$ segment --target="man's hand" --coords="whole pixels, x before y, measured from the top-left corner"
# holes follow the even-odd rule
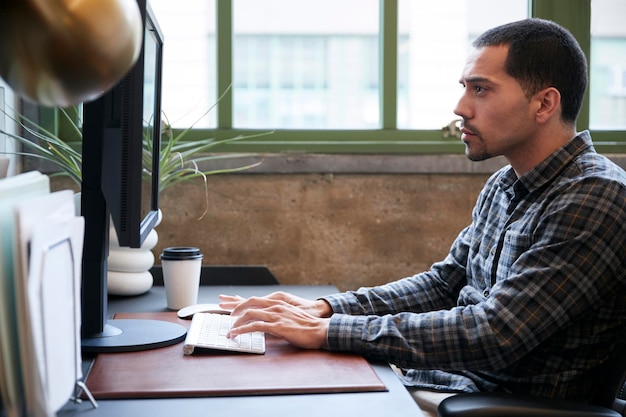
[[[278,291],[263,297],[254,297],[247,299],[238,296],[220,295],[220,307],[228,310],[235,311],[239,305],[245,302],[247,308],[255,307],[255,303],[261,305],[267,300],[281,301],[287,304],[298,308],[316,317],[323,318],[329,318],[332,314],[332,310],[329,304],[323,300],[311,300],[296,296],[289,293]]]
[[[278,292],[265,297],[253,297],[246,299],[234,296],[220,296],[220,307],[233,310],[231,315],[238,316],[230,331],[230,338],[245,333],[257,331],[268,333],[283,339],[296,346],[307,349],[319,349],[325,345],[330,320],[328,318],[331,313],[330,306],[324,301],[320,300],[314,301],[308,300],[286,293]]]

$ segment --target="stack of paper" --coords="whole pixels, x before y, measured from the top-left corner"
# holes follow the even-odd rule
[[[75,215],[73,193],[68,190],[50,194],[48,177],[36,172],[32,172],[0,180],[0,226],[2,239],[0,249],[0,368],[0,392],[7,417],[52,417],[70,398],[78,379],[82,377],[80,362],[80,276],[84,226],[83,219]]]
[[[49,178],[35,171],[0,180],[0,367],[2,377],[0,381],[0,391],[2,395],[2,402],[8,417],[15,417],[24,403],[23,397],[24,393],[21,379],[20,354],[17,327],[17,310],[15,302],[15,274],[13,266],[15,229],[13,208],[21,200],[49,193]]]

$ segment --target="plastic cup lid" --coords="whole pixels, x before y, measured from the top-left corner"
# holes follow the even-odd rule
[[[200,259],[204,256],[200,252],[199,248],[195,247],[169,247],[165,248],[160,256],[160,259],[165,260],[183,260],[196,259]]]

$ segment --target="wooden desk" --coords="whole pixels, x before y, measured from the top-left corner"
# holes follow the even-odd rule
[[[152,417],[191,416],[233,416],[276,417],[285,416],[294,417],[347,416],[351,415],[360,416],[392,417],[422,416],[423,414],[393,371],[385,363],[373,363],[373,367],[387,388],[387,392],[346,393],[336,394],[313,394],[223,397],[187,398],[136,400],[98,400],[99,408],[94,409],[87,400],[79,404],[70,402],[58,412],[57,416],[114,417],[148,416]],[[236,294],[244,297],[267,294],[277,290],[287,291],[303,297],[314,298],[336,292],[334,286],[201,286],[198,302],[216,302],[219,294]],[[164,287],[155,286],[146,294],[136,297],[111,297],[109,301],[109,314],[121,312],[166,311]],[[84,370],[89,365],[89,361],[85,361]]]

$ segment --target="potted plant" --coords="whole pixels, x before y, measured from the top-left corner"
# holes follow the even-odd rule
[[[61,118],[71,130],[76,136],[78,140],[63,139],[44,126],[37,124],[22,114],[11,115],[4,111],[4,115],[20,127],[24,135],[14,134],[0,129],[1,133],[19,142],[22,146],[22,151],[12,152],[10,154],[37,158],[49,162],[60,171],[49,174],[51,176],[66,176],[70,178],[80,187],[81,182],[82,152],[82,133],[74,118],[72,118],[68,109],[59,109]],[[26,134],[30,135],[34,140],[27,138]]]
[[[262,161],[231,168],[204,170],[200,170],[200,164],[209,161],[246,157],[251,155],[234,153],[214,154],[209,152],[215,147],[227,143],[247,138],[263,136],[274,132],[268,132],[250,135],[241,135],[231,138],[219,140],[210,137],[189,141],[185,140],[187,133],[194,127],[195,123],[177,134],[164,115],[161,131],[162,135],[161,142],[159,172],[159,192],[179,183],[200,177],[204,178],[205,204],[205,209],[199,220],[207,213],[209,206],[208,188],[206,184],[207,175],[212,175],[237,172],[247,170],[260,165]],[[151,175],[150,169],[153,151],[151,141],[145,136],[144,141],[143,168],[145,181],[150,181]],[[208,113],[210,108],[198,121]]]
[[[211,154],[212,148],[222,144],[247,138],[265,135],[271,132],[219,140],[210,137],[188,142],[185,137],[195,124],[179,132],[175,131],[164,116],[160,153],[159,176],[160,192],[178,183],[200,177],[204,178],[205,198],[205,209],[199,220],[208,212],[209,204],[208,188],[206,181],[208,175],[236,172],[246,170],[259,165],[261,161],[233,168],[206,170],[200,169],[200,164],[212,160],[232,158],[240,158],[249,154]],[[33,141],[25,137],[0,130],[3,133],[21,143],[23,150],[14,154],[34,157],[47,161],[55,165],[60,171],[49,175],[69,176],[80,188],[81,180],[82,154],[82,132],[77,118],[68,109],[58,109],[63,120],[70,128],[70,135],[78,140],[65,140],[55,133],[21,115],[7,116],[20,125],[23,131],[28,133],[38,141]],[[148,271],[155,260],[151,251],[158,239],[156,231],[152,232],[141,249],[118,248],[113,227],[110,236],[109,267],[109,293],[119,295],[135,295],[147,291],[152,285],[152,277]],[[132,277],[128,275],[126,266],[118,265],[119,259],[129,259],[127,251],[136,251],[136,259],[150,257],[149,266],[143,267]],[[144,140],[143,171],[145,180],[150,181],[153,150],[151,139],[145,135]],[[212,108],[200,117],[197,121],[201,120]]]
[[[261,161],[233,168],[202,171],[199,167],[202,162],[221,159],[240,158],[251,155],[238,153],[210,154],[212,148],[226,143],[273,133],[269,132],[251,135],[241,135],[231,138],[219,140],[209,137],[198,140],[188,141],[184,138],[196,123],[177,134],[165,117],[161,127],[162,133],[159,173],[160,192],[182,181],[210,175],[242,171],[260,165]],[[67,140],[43,126],[22,115],[11,116],[7,112],[5,115],[19,125],[23,131],[35,138],[37,142],[18,134],[14,134],[1,129],[0,132],[17,141],[22,145],[23,150],[11,154],[33,157],[47,161],[55,165],[60,171],[49,174],[52,176],[69,176],[79,187],[81,182],[82,152],[82,133],[79,123],[68,109],[59,109],[62,121],[70,128],[77,140]],[[144,136],[144,155],[143,162],[144,178],[148,181],[151,175],[152,143]],[[200,117],[198,121],[209,112],[211,108]]]

